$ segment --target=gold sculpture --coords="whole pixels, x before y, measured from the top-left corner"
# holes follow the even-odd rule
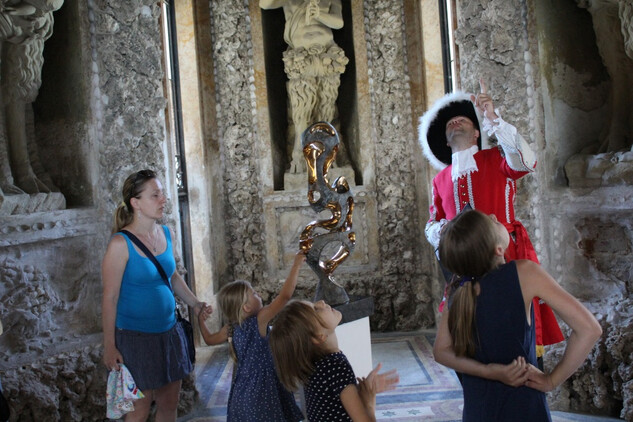
[[[348,303],[349,298],[344,288],[334,281],[332,273],[353,251],[355,243],[355,234],[352,230],[352,218],[354,206],[354,200],[348,183],[345,177],[338,177],[331,185],[328,179],[328,172],[336,157],[339,145],[339,138],[336,129],[328,122],[319,122],[308,127],[302,135],[303,154],[306,161],[308,176],[308,201],[317,213],[327,210],[331,213],[331,218],[312,221],[305,227],[300,237],[300,246],[307,256],[307,263],[317,275],[319,279],[315,297],[315,302],[322,299],[332,306]],[[324,247],[332,243],[340,243],[339,249],[328,259],[321,260]]]

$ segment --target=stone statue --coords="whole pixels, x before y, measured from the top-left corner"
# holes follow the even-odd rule
[[[41,75],[44,43],[53,33],[53,12],[62,6],[64,0],[0,0],[0,148],[0,196],[25,193],[32,194],[58,191],[42,167],[37,154],[33,130],[33,118],[32,103],[36,99],[41,83]]]
[[[629,0],[576,0],[579,7],[586,8],[591,15],[599,51],[611,79],[611,89],[609,95],[607,112],[608,120],[600,136],[600,143],[598,149],[590,152],[596,153],[615,152],[626,150],[630,150],[633,145],[633,3]]]
[[[334,41],[332,30],[343,28],[343,21],[341,0],[260,0],[260,8],[268,9],[283,7],[285,18],[284,40],[289,45],[283,56],[285,74],[289,77],[287,85],[289,104],[289,115],[292,120],[289,130],[288,156],[291,157],[290,173],[304,173],[305,167],[301,144],[301,134],[310,124],[320,121],[332,122],[337,116],[336,103],[340,81],[340,76],[345,70],[348,59],[343,51]]]

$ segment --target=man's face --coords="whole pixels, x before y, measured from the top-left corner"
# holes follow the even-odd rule
[[[474,126],[473,122],[468,118],[464,116],[455,116],[448,121],[446,125],[446,137],[448,146],[452,148],[454,152],[465,149],[477,144],[477,139],[479,135],[479,131]]]

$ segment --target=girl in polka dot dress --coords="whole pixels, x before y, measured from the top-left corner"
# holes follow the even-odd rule
[[[305,259],[304,252],[299,252],[295,257],[292,268],[278,296],[267,306],[262,306],[262,300],[247,281],[238,280],[224,286],[218,293],[218,305],[228,323],[219,332],[211,333],[206,326],[204,318],[199,318],[201,332],[207,345],[215,345],[228,341],[231,354],[234,360],[233,377],[227,408],[227,422],[274,422],[281,421],[296,422],[304,419],[292,393],[285,389],[276,375],[268,340],[270,322],[291,298],[295,289],[299,270]]]
[[[341,313],[323,302],[292,301],[278,315],[270,335],[270,346],[280,379],[284,386],[290,390],[295,390],[303,383],[306,399],[307,417],[310,422],[363,421],[375,421],[375,398],[377,393],[394,389],[399,380],[396,369],[379,375],[380,364],[365,378],[357,378],[345,355],[339,350],[335,329],[341,320]]]

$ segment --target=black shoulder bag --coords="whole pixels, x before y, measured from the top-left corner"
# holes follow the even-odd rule
[[[177,322],[181,327],[185,335],[189,357],[192,364],[195,362],[195,355],[196,353],[193,338],[193,328],[190,322],[182,317],[178,308],[176,303],[175,312]],[[175,295],[164,270],[156,258],[142,242],[132,233],[126,230],[122,230],[119,232],[126,234],[133,243],[137,245],[146,256],[146,257],[150,259],[156,267],[163,280],[175,297]]]

